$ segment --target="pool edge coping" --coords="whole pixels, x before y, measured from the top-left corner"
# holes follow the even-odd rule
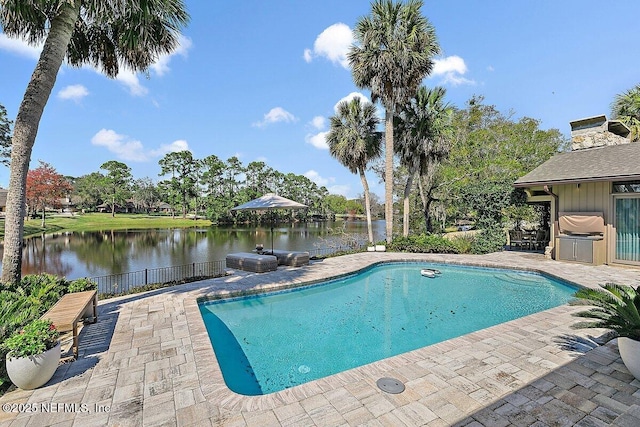
[[[195,298],[185,298],[185,313],[191,313],[187,316],[190,331],[199,335],[200,339],[196,340],[199,344],[197,352],[194,343],[194,353],[198,352],[207,358],[195,358],[204,396],[215,401],[221,408],[231,411],[246,411],[275,409],[284,405],[292,404],[308,397],[350,384],[354,379],[363,380],[377,388],[375,382],[391,366],[398,368],[406,364],[406,359],[411,359],[425,350],[450,345],[458,340],[464,342],[466,337],[487,333],[497,328],[501,328],[534,316],[550,315],[559,310],[559,314],[572,309],[566,304],[505,322],[467,334],[377,361],[276,392],[255,396],[241,395],[229,389],[226,385],[200,311],[199,302],[220,291],[203,293]],[[367,260],[365,265],[352,268],[347,272],[312,281],[303,282],[306,286],[311,282],[317,283],[342,277],[386,263],[401,262],[420,262],[449,264],[463,266],[494,268],[506,270],[518,270],[536,273],[570,283],[578,287],[586,287],[581,284],[552,273],[536,268],[499,264],[494,261],[486,260],[475,262],[464,259],[443,261],[434,259],[430,256],[442,254],[412,254],[408,258],[405,253],[386,252],[390,255],[402,255],[402,257],[389,260]],[[282,285],[272,283],[254,290],[250,295],[300,287],[301,283]],[[215,373],[200,365],[206,361],[215,363]],[[235,291],[222,291],[222,295],[228,295]],[[206,378],[213,381],[207,385],[204,379]],[[194,308],[197,315],[193,320]],[[268,278],[268,273],[262,277]],[[203,340],[206,344],[202,345]]]

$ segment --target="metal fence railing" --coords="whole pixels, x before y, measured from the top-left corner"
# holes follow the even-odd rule
[[[89,278],[97,284],[98,294],[117,294],[128,293],[134,288],[152,284],[159,284],[172,283],[197,278],[213,277],[223,275],[225,270],[225,260],[194,263],[184,265],[141,270],[137,271],[94,277]]]
[[[327,247],[317,248],[309,250],[310,257],[322,257],[333,254],[338,252],[357,251],[364,249],[367,246],[363,244],[349,244],[347,245],[343,245]]]
[[[160,284],[175,283],[186,280],[200,278],[215,277],[224,275],[226,264],[225,260],[195,263],[176,266],[148,269],[109,275],[93,277],[89,278],[96,283],[99,295],[125,294],[136,288],[152,284]],[[352,244],[316,248],[309,250],[310,257],[324,257],[338,252],[362,250],[366,245]]]

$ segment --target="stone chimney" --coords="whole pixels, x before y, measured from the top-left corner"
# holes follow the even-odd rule
[[[571,128],[571,133],[572,151],[592,148],[606,146],[626,144],[632,142],[627,138],[630,133],[629,127],[617,120],[607,120],[606,115],[601,115],[570,122]]]

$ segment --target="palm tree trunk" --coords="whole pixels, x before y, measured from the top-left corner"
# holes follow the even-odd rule
[[[423,212],[425,223],[425,232],[429,232],[429,220],[427,204],[427,199],[422,182],[421,176],[420,178],[419,176],[418,182],[419,192],[421,199],[423,207]]]
[[[371,244],[375,243],[373,234],[372,225],[371,211],[370,206],[370,196],[368,184],[365,173],[363,168],[359,168],[359,173],[362,183],[364,194],[365,203],[366,221],[367,219],[368,237],[369,241]]]
[[[393,115],[388,108],[385,111],[385,212],[386,234],[386,242],[391,244],[393,229],[393,162],[394,152],[393,129]]]
[[[403,236],[406,237],[409,235],[409,228],[410,206],[410,195],[413,183],[413,179],[415,175],[416,168],[412,167],[409,173],[404,190],[403,211]]]
[[[57,74],[64,58],[76,21],[79,19],[81,0],[74,0],[60,4],[59,14],[53,19],[39,59],[26,90],[16,118],[12,140],[12,147],[9,183],[5,221],[4,252],[2,262],[2,283],[18,283],[21,279],[22,249],[24,230],[24,220],[26,193],[26,181],[32,150],[36,137],[41,117],[56,80]]]
[[[425,231],[430,234],[433,230],[433,223],[431,217],[429,213],[431,204],[433,203],[434,199],[432,196],[433,187],[430,185],[428,191],[425,190],[421,177],[418,181],[419,190],[423,206],[423,213],[425,221]]]

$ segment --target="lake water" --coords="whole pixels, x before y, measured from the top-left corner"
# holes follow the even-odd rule
[[[134,230],[58,233],[26,239],[23,254],[23,274],[46,272],[73,279],[81,277],[93,277],[140,270],[210,261],[224,260],[228,253],[252,251],[259,242],[267,249],[271,247],[271,233],[269,225],[257,227],[253,226],[216,226],[205,228]],[[273,231],[273,244],[275,249],[301,250],[308,251],[329,246],[339,240],[338,235],[342,232],[357,234],[366,243],[366,221],[337,221],[287,224],[276,224]],[[376,240],[384,239],[385,221],[374,221],[374,233]]]

